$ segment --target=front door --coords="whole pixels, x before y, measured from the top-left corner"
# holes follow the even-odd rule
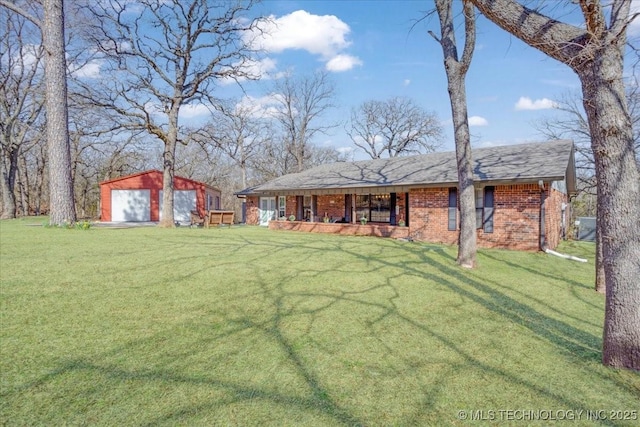
[[[260,225],[264,226],[268,225],[269,221],[276,219],[276,197],[260,197],[260,207],[259,211]]]

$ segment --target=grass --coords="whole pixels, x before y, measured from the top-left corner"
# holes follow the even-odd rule
[[[606,368],[600,365],[604,298],[593,291],[593,244],[567,243],[559,250],[590,259],[587,265],[539,253],[480,250],[478,270],[464,271],[455,265],[456,248],[375,238],[334,236],[272,231],[252,226],[220,229],[156,228],[70,230],[38,227],[39,220],[0,221],[0,424],[13,425],[472,425],[471,416],[507,425],[549,424],[529,418],[572,414],[583,425],[637,425],[638,420],[613,420],[609,411],[639,411],[640,374]],[[458,417],[463,409],[468,419]]]

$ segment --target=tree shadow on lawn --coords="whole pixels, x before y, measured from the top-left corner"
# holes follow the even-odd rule
[[[334,246],[346,254],[343,266],[327,265],[314,271],[292,270],[274,283],[271,275],[250,269],[253,290],[239,295],[237,300],[211,311],[228,325],[224,330],[215,329],[204,316],[196,329],[191,345],[158,346],[157,341],[181,334],[180,328],[166,329],[154,336],[129,341],[123,345],[90,357],[70,358],[48,374],[13,391],[36,389],[60,376],[80,372],[86,372],[117,381],[161,382],[168,385],[205,386],[222,392],[222,397],[194,403],[179,402],[151,419],[141,420],[146,425],[169,422],[183,422],[198,413],[220,410],[230,405],[264,401],[289,409],[302,411],[339,424],[352,425],[375,424],[375,420],[368,420],[356,414],[357,409],[339,401],[338,392],[317,368],[315,361],[305,358],[284,323],[292,317],[302,313],[309,318],[306,330],[296,332],[308,337],[313,323],[323,321],[324,315],[341,303],[353,304],[378,314],[362,326],[390,352],[403,359],[400,349],[387,344],[386,339],[373,326],[391,318],[419,330],[460,357],[463,362],[443,361],[451,369],[459,369],[461,364],[521,386],[566,408],[590,410],[584,403],[549,390],[515,374],[480,360],[460,344],[431,326],[415,319],[399,310],[395,300],[402,294],[393,281],[404,275],[424,279],[426,265],[440,273],[429,276],[429,280],[527,329],[564,352],[591,362],[599,352],[599,339],[560,320],[549,317],[499,291],[496,284],[486,284],[459,272],[451,256],[440,250],[426,251],[415,245],[399,243],[399,248],[417,260],[394,262],[382,256],[371,259],[354,249],[351,241],[348,247],[339,241]],[[284,360],[302,386],[289,393],[272,386],[205,372],[190,373],[184,366],[174,369],[173,364],[206,354],[217,349],[221,342],[228,339],[247,340],[246,333],[254,333],[262,337]],[[382,283],[357,290],[290,287],[302,274],[321,275],[332,273],[354,274],[347,261],[351,257],[363,260],[370,273],[391,268],[397,272],[387,276]],[[432,383],[422,384],[423,405],[416,408],[409,423],[414,423],[439,404],[438,393],[447,381],[447,369],[443,369]],[[151,348],[159,362],[140,368],[127,362],[126,355],[133,353],[143,356]],[[224,362],[237,357],[237,350],[218,354],[210,363]],[[263,304],[250,309],[244,305],[242,299],[259,299]],[[321,251],[309,244],[308,256],[321,257]],[[370,295],[386,288],[388,295],[382,299]],[[313,299],[316,304],[311,307],[303,304]],[[108,395],[101,394],[96,398],[110,400]],[[274,256],[271,251],[255,257]],[[333,356],[330,349],[324,349],[329,358]],[[370,239],[361,243],[370,244]],[[109,393],[101,389],[98,393]]]
[[[540,269],[536,270],[496,257],[489,251],[484,251],[481,255],[487,258],[493,259],[494,261],[502,263],[514,269],[521,270],[534,275],[548,278],[555,281],[557,280],[561,280],[572,287],[572,295],[585,304],[597,309],[602,310],[604,309],[604,305],[596,305],[585,299],[575,289],[595,289],[595,283],[592,287],[580,282],[573,280],[568,280],[564,277],[561,278],[552,274],[546,273]],[[576,262],[574,261],[566,261],[569,262]]]
[[[436,247],[428,247],[426,251],[419,246],[403,244],[403,248],[412,256],[419,256],[420,263],[402,261],[404,272],[419,277],[424,276],[424,271],[415,266],[423,263],[436,269],[442,275],[429,275],[429,279],[448,289],[513,322],[522,325],[547,341],[566,352],[573,355],[577,353],[592,359],[598,359],[601,343],[601,339],[574,327],[565,322],[545,315],[498,290],[503,285],[489,280],[484,283],[472,277],[469,270],[461,270],[455,263],[455,259],[444,251]],[[378,262],[397,269],[398,265],[380,258]],[[560,315],[568,317],[566,313],[555,311]],[[350,254],[355,257],[360,255],[354,252]],[[495,257],[496,262],[504,262]],[[539,272],[528,271],[533,275]],[[543,305],[542,301],[536,301]]]

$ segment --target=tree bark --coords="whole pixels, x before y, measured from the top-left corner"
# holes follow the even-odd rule
[[[159,223],[159,227],[170,228],[175,227],[174,208],[174,188],[175,164],[175,158],[178,135],[178,117],[180,106],[180,101],[174,100],[169,116],[169,125],[166,139],[164,142],[163,165],[163,196],[162,217]]]
[[[63,0],[44,0],[44,18],[42,31],[45,54],[45,70],[46,90],[47,138],[48,150],[50,201],[49,211],[50,217],[49,222],[53,225],[61,225],[67,223],[75,223],[76,217],[74,202],[73,185],[71,174],[71,161],[69,141],[67,96],[66,66],[64,36],[64,21]]]
[[[0,182],[2,193],[2,211],[0,217],[0,219],[11,219],[16,218],[16,208],[15,185],[17,169],[17,160],[18,152],[10,147],[8,149],[8,153],[3,153],[0,166],[2,175],[2,178]]]
[[[604,294],[606,293],[606,286],[604,265],[603,258],[603,249],[601,223],[596,215],[596,247],[595,266],[596,270],[595,279],[595,288],[596,292]]]
[[[579,69],[584,99],[584,106],[590,123],[598,186],[597,204],[599,237],[606,290],[603,360],[605,364],[617,367],[625,367],[640,370],[640,288],[638,280],[640,272],[640,178],[635,160],[631,122],[625,100],[624,85],[622,79],[623,70],[622,49],[613,45],[603,47],[596,58],[586,66]]]
[[[436,0],[436,8],[439,16],[442,36],[439,41],[443,50],[444,64],[448,82],[448,90],[451,106],[455,140],[460,208],[460,228],[457,263],[463,267],[472,268],[476,267],[477,238],[476,231],[475,196],[469,126],[468,119],[465,78],[470,64],[475,43],[475,21],[473,5],[466,0],[464,4],[465,26],[465,44],[462,59],[458,59],[452,10],[452,0]]]
[[[598,199],[597,211],[606,293],[605,318],[603,337],[603,363],[610,366],[640,370],[640,287],[637,280],[640,275],[640,202],[640,173],[636,163],[632,125],[626,101],[623,80],[623,54],[626,41],[626,27],[629,23],[630,0],[622,0],[611,4],[609,28],[600,2],[581,0],[580,4],[585,20],[585,29],[556,21],[524,7],[513,0],[471,0],[487,18],[528,44],[571,67],[581,79],[584,107],[588,118],[596,169]]]

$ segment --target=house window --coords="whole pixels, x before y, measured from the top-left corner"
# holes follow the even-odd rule
[[[286,197],[282,196],[278,196],[278,218],[285,218],[286,216]]]
[[[315,217],[318,204],[318,196],[304,196],[303,201],[304,210],[304,214],[303,218],[307,221],[315,221]]]
[[[312,196],[310,195],[305,195],[303,199],[303,210],[304,208],[303,216],[304,220],[311,221],[313,216],[312,203]]]
[[[372,222],[389,223],[391,215],[391,194],[368,194],[366,195],[356,195],[356,220],[360,220],[363,217]]]
[[[448,230],[457,230],[457,188],[454,187],[449,189],[448,215]]]
[[[488,186],[481,189],[476,189],[476,220],[477,228],[482,228],[484,232],[490,233],[493,232],[493,223],[494,201],[494,186]]]

